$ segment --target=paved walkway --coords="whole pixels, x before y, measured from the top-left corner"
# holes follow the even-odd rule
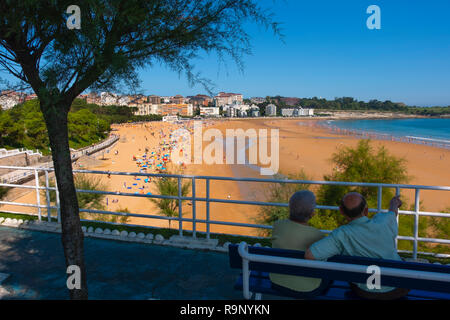
[[[242,293],[233,289],[233,285],[239,274],[239,270],[230,269],[228,262],[228,255],[224,253],[184,249],[154,245],[85,238],[85,255],[88,278],[88,287],[90,299],[242,299]],[[10,275],[0,286],[0,299],[68,299],[68,291],[65,285],[66,281],[65,266],[60,234],[47,233],[11,228],[0,226],[0,272]]]

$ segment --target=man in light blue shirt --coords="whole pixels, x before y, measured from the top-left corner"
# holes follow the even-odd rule
[[[331,257],[337,255],[344,255],[365,257],[394,260],[402,260],[396,251],[395,239],[398,233],[398,227],[396,218],[398,214],[398,209],[402,203],[398,196],[393,198],[390,203],[389,213],[379,213],[370,219],[368,217],[368,209],[366,201],[362,195],[355,192],[345,194],[341,202],[340,211],[347,219],[348,223],[332,231],[330,235],[319,241],[312,244],[305,254],[305,259],[318,260],[326,260]],[[393,299],[401,297],[407,294],[408,290],[383,286],[379,289],[369,289],[366,284],[351,284],[352,289],[361,297],[373,299]]]

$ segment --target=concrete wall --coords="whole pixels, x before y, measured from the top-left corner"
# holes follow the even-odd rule
[[[0,158],[0,166],[31,166],[35,165],[40,162],[41,157],[42,158],[39,154],[29,155],[27,153],[23,152],[22,153]],[[0,169],[0,175],[1,175],[14,171],[14,169]]]

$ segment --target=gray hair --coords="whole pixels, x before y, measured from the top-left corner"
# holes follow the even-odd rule
[[[316,206],[316,198],[313,192],[306,190],[301,190],[303,191],[298,191],[294,193],[291,197],[289,201],[289,205],[290,217],[291,220],[303,223],[307,222],[310,218]]]

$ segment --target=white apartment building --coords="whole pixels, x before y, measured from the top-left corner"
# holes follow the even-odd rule
[[[145,103],[143,104],[132,104],[128,106],[137,108],[139,109],[133,113],[136,115],[144,115],[159,114],[159,105],[157,104]]]
[[[277,114],[277,109],[275,105],[274,104],[270,104],[266,106],[265,111],[265,115],[268,116],[276,116]]]
[[[16,105],[20,103],[20,100],[17,98],[13,96],[3,95],[4,96],[0,96],[0,105],[2,109],[2,110],[6,110],[10,109]]]
[[[219,111],[219,107],[200,107],[200,115],[205,116],[213,117],[217,117],[220,115]]]
[[[218,107],[234,104],[242,104],[243,102],[243,96],[242,94],[230,93],[221,92],[216,96],[214,98],[215,106]]]
[[[281,111],[281,115],[285,117],[289,117],[308,116],[313,116],[314,114],[314,110],[315,109],[298,107],[299,108],[283,108]]]

